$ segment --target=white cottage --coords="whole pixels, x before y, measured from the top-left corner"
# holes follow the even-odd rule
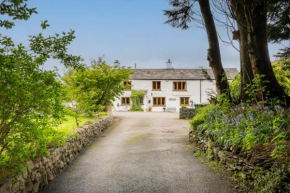
[[[195,104],[204,104],[208,103],[208,93],[215,92],[215,83],[213,74],[211,69],[204,69],[200,68],[192,69],[178,69],[172,68],[170,60],[167,63],[167,68],[161,69],[131,69],[135,73],[130,76],[131,80],[123,83],[132,85],[130,89],[125,90],[121,98],[115,100],[113,104],[113,111],[129,111],[131,100],[130,101],[131,90],[137,90],[145,92],[144,98],[140,102],[144,111],[148,111],[150,107],[154,111],[173,111],[178,112],[181,106],[192,106]],[[225,68],[228,80],[232,81],[234,77],[239,71],[235,68]],[[209,77],[212,80],[208,80]]]

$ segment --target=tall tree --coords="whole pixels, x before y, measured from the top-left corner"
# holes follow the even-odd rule
[[[173,10],[165,10],[164,13],[169,19],[164,23],[167,23],[174,27],[185,29],[189,29],[188,22],[195,21],[200,22],[192,15],[196,14],[193,10],[194,3],[197,2],[199,3],[200,9],[202,16],[202,23],[204,24],[207,34],[209,46],[207,57],[210,67],[212,68],[216,83],[217,93],[219,95],[224,93],[230,100],[231,98],[229,91],[229,86],[224,69],[222,65],[221,57],[218,39],[217,33],[213,17],[210,6],[209,0],[170,0],[170,4],[173,6]]]
[[[252,69],[248,51],[248,47],[247,34],[248,36],[247,28],[247,24],[245,14],[245,12],[243,8],[243,4],[241,4],[241,2],[234,0],[221,0],[219,11],[220,9],[227,17],[231,17],[233,19],[237,21],[238,31],[239,48],[240,56],[240,90],[240,94],[238,98],[238,101],[247,101],[250,97],[246,91],[246,89],[247,85],[252,84],[252,81],[254,77]]]
[[[209,46],[208,52],[207,59],[209,62],[209,64],[213,71],[215,77],[216,83],[217,91],[219,95],[223,93],[225,93],[228,98],[230,99],[231,97],[229,91],[229,84],[227,80],[225,72],[222,65],[221,57],[218,38],[216,29],[213,17],[210,6],[209,0],[198,0],[200,7],[207,34]]]
[[[284,101],[289,105],[290,103],[290,97],[285,93],[283,89],[279,84],[274,74],[270,59],[268,48],[267,18],[267,14],[269,13],[268,7],[272,5],[272,1],[250,0],[243,0],[244,13],[246,18],[248,35],[247,34],[248,47],[248,51],[251,64],[254,76],[261,75],[266,75],[261,82],[261,86],[266,88],[260,97],[259,95],[260,100],[264,100],[266,95],[274,98],[278,98]]]
[[[245,17],[243,13],[243,9],[239,9],[241,10],[237,12],[237,16],[240,20],[240,23],[238,23],[239,35],[240,64],[241,79],[240,92],[239,100],[242,101],[246,101],[250,98],[246,91],[246,87],[248,84],[252,84],[252,79],[253,81],[254,75],[251,66],[251,64],[248,52],[247,32],[246,29],[246,22]]]
[[[241,65],[241,92],[240,99],[245,100],[249,97],[244,89],[246,85],[251,84],[251,80],[258,75],[264,74],[263,80],[260,86],[266,88],[264,92],[259,94],[260,100],[264,100],[266,95],[273,97],[277,97],[283,100],[289,101],[288,96],[283,93],[282,89],[275,78],[270,61],[267,40],[271,42],[278,43],[289,38],[289,32],[290,18],[289,14],[290,10],[290,2],[286,0],[220,0],[214,5],[217,5],[219,10],[227,16],[235,20],[239,30],[240,53]],[[289,47],[285,47],[278,55],[285,57],[289,51]]]

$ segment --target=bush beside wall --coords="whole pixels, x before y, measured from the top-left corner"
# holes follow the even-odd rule
[[[233,171],[246,171],[250,173],[254,168],[254,165],[250,163],[246,160],[238,155],[235,155],[233,152],[229,151],[223,150],[219,147],[215,145],[206,137],[200,134],[199,134],[195,131],[190,131],[189,136],[189,141],[195,143],[200,149],[209,154],[212,155],[212,158],[217,161],[221,161],[225,164],[227,169]]]
[[[289,179],[289,173],[290,169],[289,166],[279,163],[274,162],[274,160],[270,158],[268,159],[257,159],[254,161],[250,161],[243,156],[231,150],[226,150],[221,148],[207,137],[204,135],[195,131],[190,131],[189,136],[189,141],[197,145],[201,150],[207,154],[209,159],[213,160],[223,165],[226,169],[232,173],[232,178],[240,187],[243,191],[250,192],[258,193],[267,192],[289,192],[290,188]]]
[[[47,157],[40,157],[33,160],[29,161],[27,170],[22,171],[18,176],[14,178],[8,179],[0,185],[0,193],[33,192],[37,192],[45,186],[56,177],[56,175],[62,171],[78,154],[81,150],[85,148],[99,136],[101,135],[103,131],[111,125],[113,121],[113,116],[107,116],[89,125],[86,125],[75,130],[76,137],[72,138],[68,138],[66,145],[60,147],[54,148],[49,148],[50,155]]]

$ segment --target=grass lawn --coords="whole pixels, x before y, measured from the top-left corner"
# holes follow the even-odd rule
[[[66,116],[66,120],[56,128],[58,129],[62,129],[66,130],[71,131],[77,128],[76,122],[74,117],[70,116]],[[91,121],[92,123],[95,119],[95,117],[87,116],[79,116],[78,120],[79,122],[79,126],[83,126],[86,122]]]
[[[76,122],[74,117],[70,116],[66,116],[66,120],[61,124],[56,128],[58,129],[71,131],[77,128]],[[80,116],[78,117],[79,125],[80,127],[84,125],[85,123],[89,121],[92,122],[95,120],[107,115],[107,112],[100,112],[97,118],[92,116]]]

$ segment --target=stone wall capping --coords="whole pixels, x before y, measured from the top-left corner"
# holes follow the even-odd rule
[[[31,192],[35,193],[38,192],[51,181],[86,147],[98,137],[102,134],[102,132],[112,124],[113,120],[113,116],[109,115],[97,120],[90,124],[77,128],[72,132],[77,134],[75,138],[67,138],[65,145],[58,147],[53,147],[53,144],[50,144],[48,150],[50,154],[46,157],[40,157],[30,160],[27,164],[27,169],[24,170],[14,178],[8,179],[0,185],[0,193],[24,193]]]

